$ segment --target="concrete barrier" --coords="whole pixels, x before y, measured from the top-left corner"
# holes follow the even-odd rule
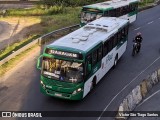
[[[142,98],[144,98],[146,95],[148,91],[147,88],[147,83],[145,78],[141,83],[140,85]]]
[[[158,71],[158,80],[160,83],[160,68]]]
[[[152,81],[154,85],[158,82],[158,71],[156,71],[152,73],[151,78]]]
[[[121,116],[122,114],[120,113],[124,113],[123,114],[127,112],[133,111],[138,104],[144,99],[147,94],[151,89],[154,86],[158,83],[160,82],[160,69],[158,69],[148,76],[147,77],[146,79],[142,80],[143,81],[139,84],[141,85],[136,86],[124,99],[120,105],[119,105],[116,117],[114,118],[117,120],[122,120],[122,119],[124,120],[128,118],[130,116]]]
[[[149,75],[146,79],[147,87],[147,91],[150,91],[151,90],[153,86],[153,82],[150,76]]]
[[[123,105],[124,107],[123,103],[121,103],[118,109],[118,112],[115,118],[117,120],[126,120],[128,118],[124,116],[121,114],[124,114],[124,110],[125,112]]]
[[[142,99],[141,88],[139,84],[137,87],[132,90],[133,99],[134,99],[136,105],[140,103]]]

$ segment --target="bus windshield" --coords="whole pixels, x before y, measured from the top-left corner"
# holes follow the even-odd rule
[[[69,61],[62,60],[51,58],[44,57],[42,63],[42,73],[43,75],[53,79],[56,80],[58,80],[66,82],[70,82],[74,83],[81,82],[83,79],[83,64],[81,63]]]
[[[102,17],[102,13],[95,13],[97,12],[93,13],[87,12],[82,12],[81,15],[81,22],[86,24],[87,23],[99,18]]]

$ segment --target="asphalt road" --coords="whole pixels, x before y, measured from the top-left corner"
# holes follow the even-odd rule
[[[72,120],[109,120],[114,118],[107,118],[101,117],[104,111],[113,111],[117,110],[119,105],[122,101],[125,96],[149,74],[160,67],[160,19],[160,5],[145,11],[139,13],[137,21],[130,26],[129,39],[128,46],[127,50],[121,59],[120,59],[118,64],[115,69],[110,70],[92,92],[86,96],[83,100],[79,101],[69,101],[57,99],[51,97],[45,96],[40,93],[39,89],[40,71],[36,70],[35,65],[36,67],[36,60],[38,53],[34,52],[32,57],[29,57],[25,60],[12,72],[7,76],[5,78],[1,78],[1,82],[0,95],[0,111],[8,110],[7,111],[13,110],[18,111],[16,110],[27,111],[100,111],[100,114],[95,117],[71,117],[63,118],[65,117],[59,118],[61,117],[49,118],[52,120],[65,120],[63,119]],[[140,53],[134,57],[131,56],[132,46],[132,40],[135,35],[139,31],[142,33],[144,40],[142,44],[142,48]]]

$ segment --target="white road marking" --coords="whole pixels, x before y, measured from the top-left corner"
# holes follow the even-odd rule
[[[155,95],[160,92],[160,89],[154,93],[144,100],[142,100],[144,101],[137,106],[137,107],[141,106],[141,105],[151,98]]]
[[[100,115],[97,119],[98,120],[100,120],[103,114],[111,104],[116,98],[119,94],[123,92],[130,84],[134,81],[143,73],[156,62],[160,59],[160,55],[157,59],[154,60],[156,61],[154,61],[142,71],[134,78],[120,91],[119,91],[117,95],[115,95],[109,103],[104,109]]]
[[[150,24],[154,22],[155,21],[152,21],[147,24]]]
[[[133,30],[137,30],[141,28],[142,27],[139,27],[135,29]]]

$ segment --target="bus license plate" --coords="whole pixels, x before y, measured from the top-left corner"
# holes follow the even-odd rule
[[[55,95],[61,97],[62,95],[63,94],[55,93]]]

